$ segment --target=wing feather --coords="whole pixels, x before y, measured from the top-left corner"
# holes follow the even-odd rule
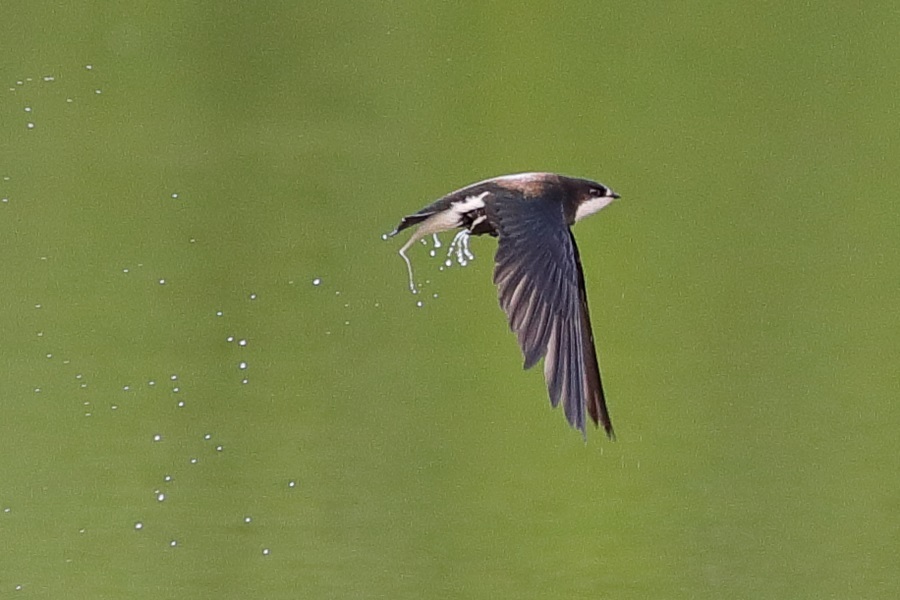
[[[603,392],[590,321],[581,263],[576,243],[563,214],[562,205],[553,201],[530,200],[499,195],[485,207],[489,219],[498,232],[498,247],[495,260],[494,281],[498,286],[500,304],[523,352],[525,369],[532,367],[542,358],[551,405],[555,407],[561,403],[567,420],[572,426],[585,432],[585,411],[595,424],[602,424],[608,435],[613,438],[613,431]]]

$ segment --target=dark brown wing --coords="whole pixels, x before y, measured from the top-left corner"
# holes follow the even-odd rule
[[[525,359],[524,368],[530,368],[544,357],[544,373],[552,406],[562,404],[567,420],[572,426],[585,432],[585,407],[593,423],[602,424],[608,436],[613,438],[613,431],[603,392],[590,321],[581,263],[574,238],[565,220],[561,203],[544,199],[524,199],[499,195],[487,206],[488,218],[498,231],[499,238],[493,281],[498,285],[500,304],[508,317],[511,329],[516,335]]]

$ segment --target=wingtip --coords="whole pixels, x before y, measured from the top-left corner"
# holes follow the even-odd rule
[[[616,441],[616,435],[611,423],[606,421],[594,421],[594,424],[598,429],[602,427],[607,438],[611,441]],[[582,431],[583,437],[585,434],[585,427],[578,428]]]

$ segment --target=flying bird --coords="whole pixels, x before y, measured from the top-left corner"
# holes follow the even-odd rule
[[[568,423],[585,434],[585,411],[596,426],[601,424],[609,438],[615,437],[603,390],[590,320],[582,266],[576,242],[570,228],[573,224],[605,207],[620,196],[604,185],[593,181],[548,173],[523,173],[498,177],[475,183],[448,194],[415,213],[405,217],[387,237],[391,237],[412,226],[419,226],[399,251],[407,266],[411,290],[416,293],[411,264],[406,253],[415,242],[431,234],[461,228],[454,241],[468,255],[468,236],[488,234],[498,239],[493,279],[498,288],[499,300],[524,356],[524,368],[528,370],[544,358],[544,374],[552,407],[562,404]]]

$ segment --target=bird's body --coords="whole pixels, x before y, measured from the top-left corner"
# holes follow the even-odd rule
[[[581,261],[570,226],[603,208],[619,196],[598,182],[548,173],[523,173],[481,181],[451,193],[400,221],[392,236],[414,225],[419,226],[399,252],[408,266],[411,290],[415,292],[411,265],[405,252],[417,241],[430,234],[460,228],[462,237],[486,234],[499,238],[493,278],[498,287],[500,303],[524,355],[526,370],[542,359],[551,403],[554,407],[562,403],[567,419],[572,426],[585,431],[585,409],[595,424],[601,424],[609,436],[614,437],[601,383],[590,320]]]

